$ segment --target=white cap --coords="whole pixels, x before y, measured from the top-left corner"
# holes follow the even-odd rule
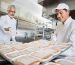
[[[58,3],[58,6],[52,10],[52,13],[55,13],[56,9],[65,9],[70,10],[68,5],[64,3],[60,3],[59,5]]]

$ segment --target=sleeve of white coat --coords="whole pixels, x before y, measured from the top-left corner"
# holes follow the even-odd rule
[[[72,23],[72,28],[70,37],[70,41],[72,44],[74,48],[75,51],[75,20],[73,24]]]
[[[75,49],[75,29],[73,29],[70,37],[70,41]]]
[[[4,16],[0,17],[0,29],[4,32],[5,32],[4,27],[5,29],[5,21],[6,21]]]

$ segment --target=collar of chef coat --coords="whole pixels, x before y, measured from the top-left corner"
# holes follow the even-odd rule
[[[64,24],[62,24],[60,23],[60,25],[58,27],[56,31],[56,34],[57,34],[57,40],[58,42],[63,42],[63,41],[65,34],[70,24],[71,24],[72,21],[72,18],[70,17],[64,22]],[[64,33],[63,33],[64,32]],[[63,34],[63,35],[62,35]]]
[[[72,21],[72,18],[70,17],[64,22],[64,26],[67,26],[65,27],[69,26]]]
[[[10,19],[14,19],[14,17],[7,15]]]

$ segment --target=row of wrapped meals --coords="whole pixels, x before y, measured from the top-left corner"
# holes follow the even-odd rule
[[[35,41],[28,43],[20,44],[22,43],[16,44],[17,43],[11,44],[1,44],[0,47],[0,54],[3,56],[12,63],[16,65],[38,65],[41,63],[39,62],[44,62],[52,60],[54,56],[58,55],[67,48],[71,46],[70,44],[64,44],[66,43],[61,44],[57,44],[56,42],[56,44],[50,41],[44,40],[37,40],[39,41]]]

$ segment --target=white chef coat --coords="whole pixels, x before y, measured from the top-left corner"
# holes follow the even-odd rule
[[[9,15],[3,15],[5,16],[1,16],[0,19],[0,42],[10,42],[11,37],[14,41],[15,40],[16,30],[16,20],[15,19],[8,16]],[[5,31],[4,28],[7,28],[10,27],[10,31]]]
[[[56,40],[54,41],[57,41],[59,43],[65,43],[63,42],[67,43],[71,43],[72,45],[72,47],[68,50],[65,52],[63,53],[70,56],[75,55],[75,20],[73,20],[70,16],[65,22],[64,24],[60,23],[60,25],[58,25],[55,33],[56,37],[55,35]]]

